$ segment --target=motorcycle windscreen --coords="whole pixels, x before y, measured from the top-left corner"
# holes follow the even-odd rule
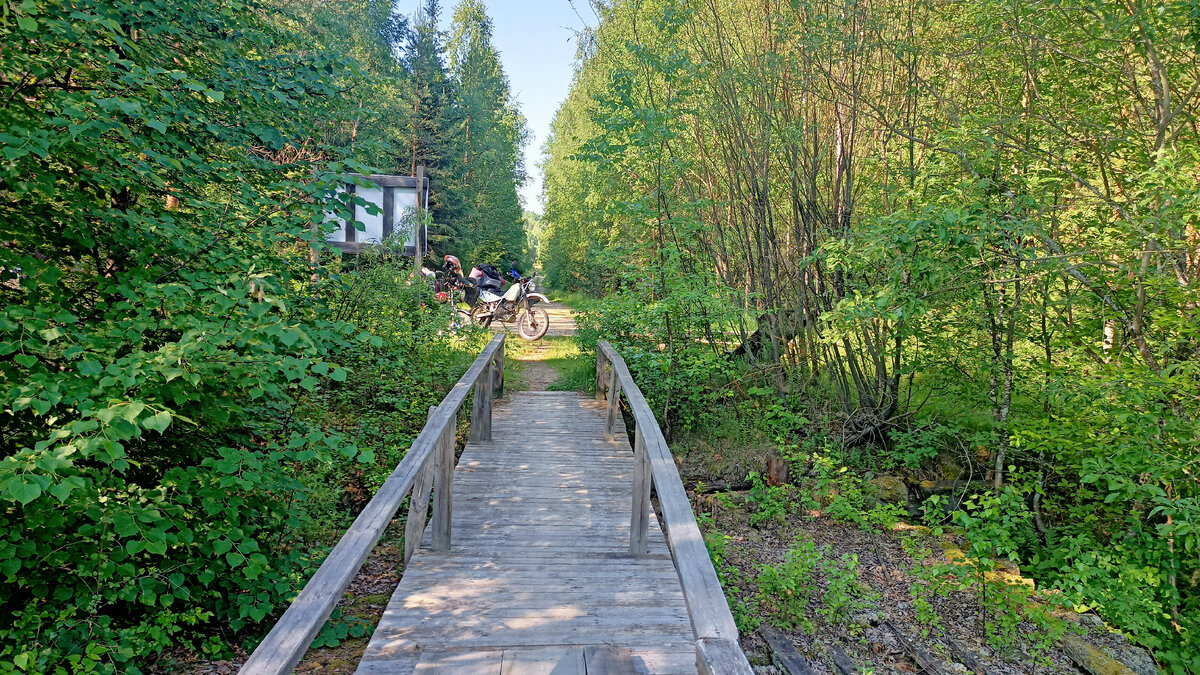
[[[503,297],[506,301],[514,302],[518,300],[520,296],[521,288],[519,284],[513,284],[506,292]]]

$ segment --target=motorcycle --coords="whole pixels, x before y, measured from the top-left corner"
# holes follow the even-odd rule
[[[534,341],[544,337],[549,328],[549,316],[544,308],[535,306],[538,302],[549,303],[548,297],[535,291],[539,277],[529,278],[518,277],[505,293],[501,295],[489,289],[480,289],[478,296],[478,302],[469,310],[472,321],[489,328],[493,321],[516,325],[518,335],[527,340]]]

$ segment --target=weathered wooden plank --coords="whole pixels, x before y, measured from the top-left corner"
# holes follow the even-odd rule
[[[962,644],[950,637],[945,637],[944,641],[955,661],[959,662],[969,670],[977,675],[990,675],[990,671],[979,659],[976,655]]]
[[[536,646],[551,643],[568,645],[582,645],[608,642],[626,644],[634,639],[647,643],[690,640],[690,632],[676,619],[632,623],[615,620],[587,619],[555,621],[551,631],[545,619],[534,618],[527,620],[509,618],[486,625],[475,624],[462,626],[449,623],[442,625],[381,625],[372,636],[372,641],[385,642],[413,641],[422,645],[435,643],[467,649],[502,646]]]
[[[453,479],[455,466],[455,438],[457,426],[457,415],[452,415],[438,447],[435,451],[435,477],[434,508],[431,523],[431,548],[436,551],[450,550],[453,519],[452,512]]]
[[[595,397],[598,402],[605,402],[608,400],[607,389],[609,382],[606,369],[608,364],[605,352],[597,349],[596,372],[596,381],[595,386],[596,392]]]
[[[445,652],[438,652],[423,655],[421,660],[415,665],[414,674],[425,675],[496,675],[501,672],[502,658],[502,651],[476,651],[463,653]]]
[[[419,472],[410,496],[410,504],[408,516],[405,523],[404,546],[404,561],[406,565],[420,544],[429,509],[430,494],[433,485],[434,473],[433,461],[427,460]],[[433,416],[437,406],[429,406],[429,419]]]
[[[736,640],[717,638],[699,638],[696,642],[696,662],[697,670],[700,675],[754,675],[754,672]]]
[[[613,645],[592,645],[583,649],[585,671],[590,675],[632,675],[636,672],[631,652],[627,647],[621,647]]]
[[[693,645],[689,642],[670,642],[663,644],[641,644],[621,645],[628,648],[634,662],[635,672],[659,675],[696,675],[695,654]],[[391,653],[386,660],[365,659],[360,662],[356,675],[412,675],[419,653]],[[489,651],[503,652],[503,647],[480,648]],[[433,650],[443,649],[436,645],[427,645],[426,649]],[[463,653],[463,650],[450,648],[447,653]],[[589,645],[578,645],[585,650]],[[537,649],[538,645],[524,648]],[[585,653],[585,668],[587,667]]]
[[[617,419],[620,406],[620,384],[618,380],[618,374],[616,370],[612,369],[606,393],[607,400],[604,430],[603,434],[605,439],[611,441],[615,439],[615,432]]]
[[[504,390],[504,374],[506,357],[504,344],[501,343],[497,350],[493,361],[492,374],[492,395],[497,398],[503,396]]]
[[[271,675],[291,672],[381,536],[412,486],[448,424],[504,339],[502,333],[493,339],[439,405],[400,463],[368,503],[296,598],[239,671],[245,675]]]
[[[513,649],[505,650],[501,675],[584,675],[583,649],[576,647],[552,647],[537,649]]]
[[[478,379],[475,385],[470,424],[469,441],[482,441],[491,440],[492,415],[491,396],[493,390],[490,371],[491,363],[489,362],[488,369],[483,376]]]
[[[635,438],[634,461],[634,475],[630,524],[630,553],[635,557],[647,555],[649,551],[649,540],[651,483],[650,466],[646,450],[644,433],[639,425]]]
[[[840,646],[836,644],[832,644],[827,651],[836,668],[842,675],[857,675],[859,669]]]

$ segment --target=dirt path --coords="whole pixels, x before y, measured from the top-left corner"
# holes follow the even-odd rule
[[[509,338],[508,344],[513,345],[510,358],[520,364],[521,389],[529,391],[545,391],[560,378],[561,372],[547,361],[562,357],[561,339],[574,336],[576,329],[574,311],[566,305],[554,302],[540,306],[545,308],[550,318],[550,326],[545,338],[535,342],[526,342],[518,337]]]
[[[549,345],[539,344],[532,347],[529,351],[514,359],[522,363],[521,379],[526,386],[522,388],[529,391],[546,391],[550,385],[559,379],[560,374],[557,369],[545,362],[545,358],[551,351]]]

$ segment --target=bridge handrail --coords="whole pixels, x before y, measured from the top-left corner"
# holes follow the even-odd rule
[[[279,675],[291,673],[386,529],[407,494],[413,490],[416,496],[410,502],[409,523],[405,533],[405,561],[421,539],[429,503],[429,492],[433,488],[432,545],[435,550],[448,550],[450,542],[451,496],[457,414],[473,389],[475,393],[471,416],[470,440],[491,440],[491,398],[503,390],[504,346],[505,333],[493,338],[439,405],[431,410],[426,424],[401,461],[378,491],[367,504],[300,593],[239,671],[240,675]]]
[[[738,643],[738,631],[698,526],[670,450],[653,413],[619,353],[606,340],[597,343],[597,374],[596,397],[608,404],[605,431],[606,438],[613,439],[620,396],[623,392],[636,423],[634,448],[635,464],[630,539],[631,553],[635,556],[647,555],[651,481],[657,494],[670,550],[681,584],[697,647],[697,667],[701,674],[751,675],[753,671]]]

